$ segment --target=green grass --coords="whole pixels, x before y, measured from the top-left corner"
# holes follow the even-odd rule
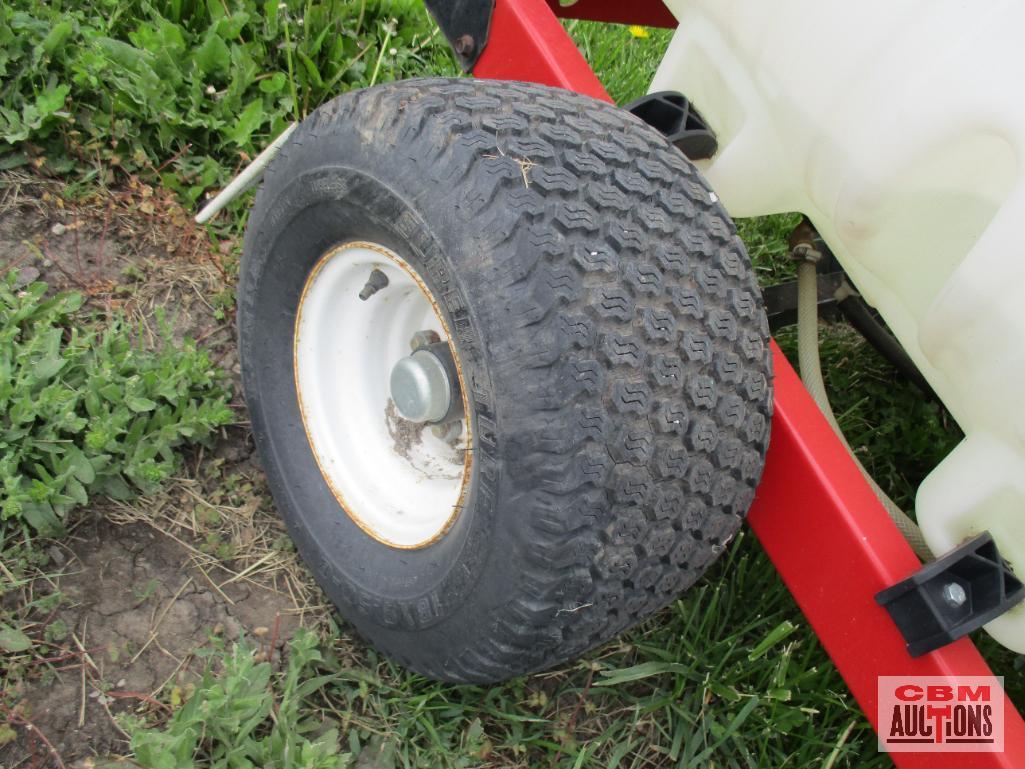
[[[805,766],[820,762],[836,748],[842,764],[861,766],[876,759],[874,738],[849,702],[837,675],[824,661],[816,641],[799,626],[789,596],[776,585],[777,579],[746,532],[707,578],[673,606],[638,629],[566,669],[490,688],[450,687],[405,676],[388,664],[378,664],[364,696],[348,673],[324,690],[328,696],[342,698],[355,720],[390,724],[389,735],[403,766],[458,765],[462,733],[478,719],[489,746],[488,759],[497,765],[586,767],[695,766]]]
[[[877,752],[874,735],[753,535],[746,530],[698,585],[644,625],[565,668],[492,687],[458,687],[434,683],[396,667],[359,642],[342,626],[325,635],[316,654],[307,637],[295,642],[290,666],[275,675],[240,651],[215,657],[224,674],[205,678],[197,696],[168,724],[153,731],[127,722],[142,765],[211,766],[237,766],[227,756],[265,761],[305,755],[296,765],[400,767],[501,766],[587,768],[669,766],[886,767],[891,761]],[[6,159],[47,157],[43,168],[105,180],[114,157],[143,174],[180,152],[162,175],[189,199],[215,185],[297,111],[302,114],[336,91],[403,76],[456,73],[450,56],[433,40],[418,3],[287,3],[289,36],[283,46],[270,46],[265,7],[246,0],[226,4],[250,14],[236,34],[222,36],[230,66],[213,85],[229,96],[238,57],[257,64],[232,94],[233,112],[191,113],[197,74],[182,57],[180,80],[160,86],[162,103],[175,116],[165,129],[138,84],[88,80],[88,28],[128,41],[145,55],[147,41],[132,35],[154,8],[178,27],[191,53],[208,44],[210,24],[223,31],[219,2],[199,6],[186,1],[45,5],[37,0],[16,0],[0,14],[24,13],[33,18],[69,18],[73,25],[65,51],[45,53],[46,32],[22,27],[18,50],[29,51],[16,72],[9,56],[3,97],[23,124],[25,104],[57,105],[29,131],[34,144],[12,147]],[[824,365],[838,418],[865,463],[896,500],[909,505],[918,482],[958,439],[957,429],[854,334],[838,326],[822,330]],[[620,103],[643,94],[669,37],[663,30],[638,38],[627,29],[580,22],[567,25],[612,95]],[[786,215],[737,222],[764,284],[792,276],[785,240],[797,217]],[[982,639],[983,648],[1019,703],[1025,703],[1021,659]],[[320,33],[338,31],[322,8],[335,8],[354,47],[318,48]],[[84,121],[112,104],[125,104],[112,125]],[[255,99],[260,101],[261,120],[239,124]],[[26,68],[38,45],[43,66]],[[111,145],[110,136],[125,138],[129,152]],[[779,337],[785,350],[793,351],[792,334]],[[94,168],[82,149],[106,162]],[[66,103],[52,96],[66,82]],[[0,47],[15,47],[0,31]]]
[[[618,104],[624,104],[645,94],[672,34],[672,30],[644,28],[647,37],[638,37],[627,26],[607,25],[581,21],[569,21],[565,25],[611,97]]]

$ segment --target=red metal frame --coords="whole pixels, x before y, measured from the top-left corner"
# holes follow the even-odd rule
[[[612,101],[600,81],[557,19],[542,0],[496,0],[488,41],[473,70],[477,77],[526,81],[564,88],[607,101]]]
[[[614,23],[673,28],[677,27],[677,20],[661,0],[650,0],[639,2],[627,2],[623,0],[579,0],[571,5],[563,6],[559,0],[545,0],[557,18],[580,19]]]
[[[775,413],[765,472],[748,520],[872,725],[877,728],[877,675],[992,675],[990,668],[967,637],[922,657],[911,659],[901,636],[887,613],[873,601],[875,593],[905,578],[921,565],[777,346],[773,343]],[[548,5],[558,5],[557,0],[497,0],[488,44],[474,71],[478,77],[525,80],[561,87],[612,101]],[[1025,721],[1005,696],[1005,749],[1003,753],[896,753],[891,756],[900,769],[1025,768]],[[621,13],[612,0],[584,0],[559,12],[587,18],[646,23],[665,8],[659,0],[632,0]]]

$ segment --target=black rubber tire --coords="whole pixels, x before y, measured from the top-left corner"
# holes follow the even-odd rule
[[[382,652],[431,678],[461,682],[492,682],[555,665],[607,640],[670,602],[702,574],[740,527],[763,468],[771,411],[768,327],[753,269],[730,220],[696,169],[658,133],[622,109],[565,91],[521,83],[435,79],[398,82],[338,97],[306,119],[271,165],[250,215],[237,299],[243,378],[255,437],[278,507],[315,577],[346,618]],[[440,541],[418,550],[395,550],[365,535],[341,510],[317,469],[299,414],[291,365],[293,325],[301,289],[312,265],[331,245],[365,239],[391,247],[419,270],[447,315],[469,387],[475,452],[469,495],[456,523]]]

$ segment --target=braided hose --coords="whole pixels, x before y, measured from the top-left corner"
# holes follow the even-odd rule
[[[818,326],[818,297],[817,274],[814,261],[800,260],[797,267],[798,297],[798,358],[801,380],[838,437],[846,448],[866,480],[918,557],[924,561],[932,560],[932,555],[917,524],[898,506],[874,480],[857,457],[845,437],[831,408],[822,374],[819,353]]]

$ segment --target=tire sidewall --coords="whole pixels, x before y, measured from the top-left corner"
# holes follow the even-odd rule
[[[442,245],[433,229],[408,202],[374,176],[350,167],[310,160],[310,169],[297,174],[293,163],[289,179],[270,179],[264,187],[251,216],[261,223],[258,231],[247,231],[240,295],[239,330],[244,385],[257,443],[277,503],[293,539],[320,584],[351,620],[362,616],[384,629],[422,631],[444,620],[462,602],[478,580],[490,544],[498,479],[494,430],[486,429],[493,397],[473,322],[465,322],[470,309]],[[397,550],[370,537],[346,514],[322,476],[308,440],[298,402],[292,359],[297,310],[307,277],[324,254],[340,244],[364,240],[385,246],[404,258],[426,282],[454,335],[471,411],[468,425],[474,456],[462,509],[449,529],[436,541],[419,549]]]

